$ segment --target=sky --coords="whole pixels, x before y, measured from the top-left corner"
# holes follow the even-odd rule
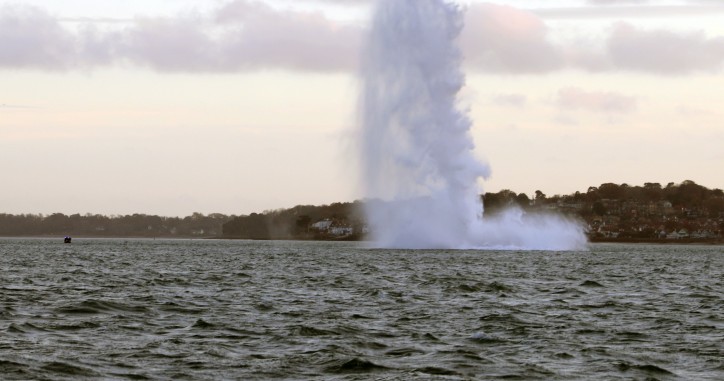
[[[358,121],[359,62],[372,11],[371,0],[0,0],[0,213],[86,213],[114,215],[138,213],[183,217],[194,212],[239,215],[306,204],[318,205],[361,199],[354,139]],[[634,184],[692,181],[710,188],[724,188],[724,2],[720,1],[613,0],[479,1],[459,1],[466,11],[466,24],[459,38],[467,84],[459,94],[460,106],[470,114],[476,156],[490,164],[493,177],[481,183],[481,193],[508,189],[523,193],[569,194],[608,182]]]

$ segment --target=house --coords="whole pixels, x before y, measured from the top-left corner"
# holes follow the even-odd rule
[[[319,231],[328,231],[329,229],[332,225],[332,221],[328,219],[324,219],[326,220],[319,221],[311,225],[311,228],[315,229]]]
[[[333,227],[329,229],[329,233],[332,235],[337,236],[342,236],[351,235],[353,232],[353,227],[339,226],[337,227]]]
[[[678,239],[689,238],[689,234],[687,230],[682,228],[682,229],[677,232],[675,230],[668,234],[667,234],[666,238],[669,239]]]
[[[709,239],[716,238],[716,234],[708,230],[698,230],[690,234],[691,238],[698,239]]]

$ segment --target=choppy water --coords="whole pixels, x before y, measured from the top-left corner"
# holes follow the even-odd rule
[[[60,240],[34,239],[0,239],[0,379],[19,379],[351,379],[407,380],[412,379],[652,379],[724,380],[724,247],[714,246],[593,245],[589,252],[409,251],[364,249],[353,243],[217,241],[81,240],[67,246]]]

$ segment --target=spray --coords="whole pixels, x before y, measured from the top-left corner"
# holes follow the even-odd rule
[[[518,210],[512,210],[495,219],[482,219],[483,207],[479,195],[478,181],[490,176],[490,167],[474,157],[474,146],[470,131],[472,123],[467,114],[457,108],[457,94],[463,86],[465,78],[461,70],[462,55],[455,42],[463,26],[463,13],[460,6],[441,0],[382,0],[378,2],[362,66],[363,87],[360,102],[362,184],[366,195],[376,201],[368,201],[366,212],[376,246],[395,248],[493,248],[562,250],[580,248],[586,242],[582,227],[561,217],[529,216]]]

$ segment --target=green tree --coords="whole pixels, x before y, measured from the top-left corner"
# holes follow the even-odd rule
[[[530,199],[525,193],[520,193],[515,197],[515,202],[522,208],[528,208],[530,205],[531,200]]]

